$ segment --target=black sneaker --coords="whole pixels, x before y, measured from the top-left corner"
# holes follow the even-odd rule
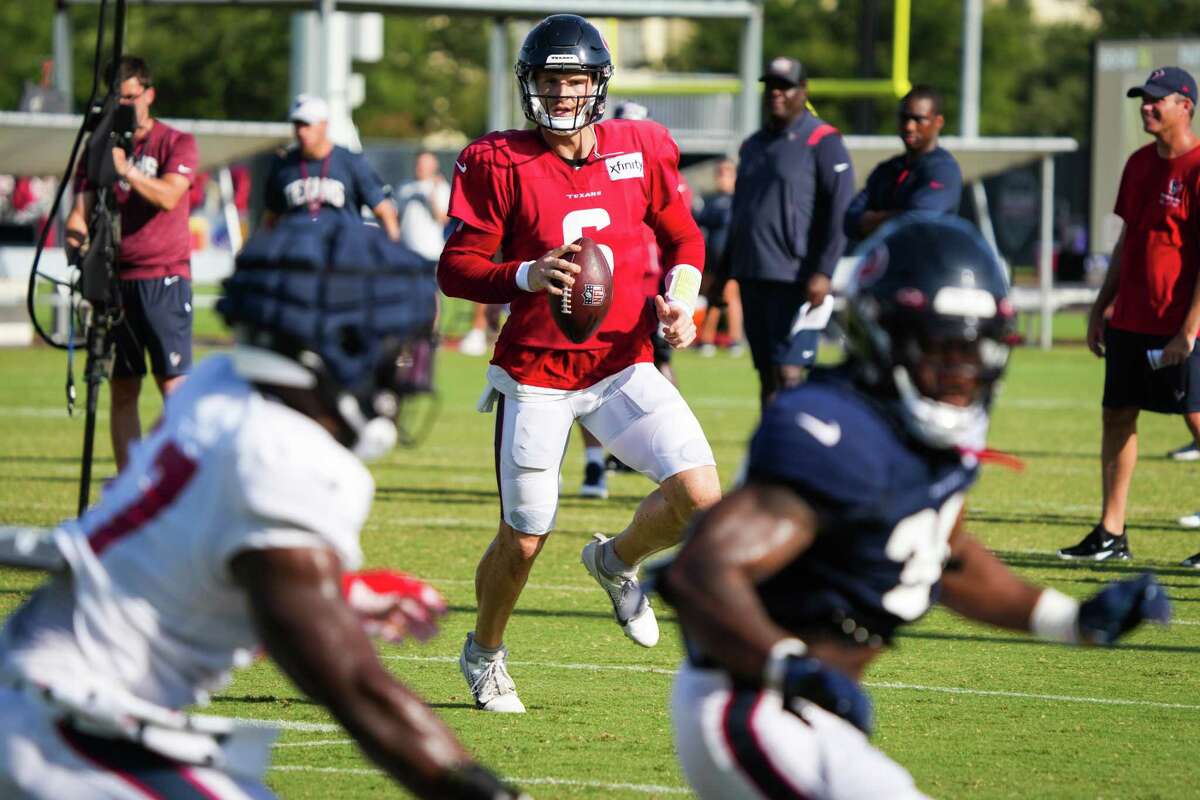
[[[579,495],[586,498],[607,499],[608,493],[604,465],[597,462],[588,462],[585,466],[584,478],[579,490]]]
[[[1058,557],[1065,560],[1091,560],[1095,561],[1116,560],[1130,560],[1132,556],[1126,535],[1115,536],[1105,529],[1099,523],[1080,543],[1072,547],[1057,550]]]
[[[1170,460],[1188,462],[1200,460],[1200,447],[1193,441],[1168,452],[1166,457]]]
[[[1194,569],[1200,569],[1200,552],[1187,558],[1180,562],[1180,565],[1186,567]]]

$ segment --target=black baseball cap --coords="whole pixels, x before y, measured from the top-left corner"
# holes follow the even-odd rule
[[[1151,72],[1143,85],[1130,88],[1127,92],[1127,97],[1149,97],[1157,100],[1172,94],[1177,93],[1191,100],[1193,104],[1197,103],[1198,93],[1196,81],[1190,73],[1178,67],[1172,66],[1159,67]]]
[[[794,86],[806,82],[807,78],[807,73],[802,63],[798,60],[782,56],[771,59],[759,81],[764,82],[771,79],[782,81]]]

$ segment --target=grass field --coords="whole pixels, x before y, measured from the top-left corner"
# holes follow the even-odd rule
[[[1173,518],[1200,506],[1196,465],[1171,464],[1161,454],[1187,438],[1180,420],[1149,415],[1142,421],[1142,458],[1131,495],[1132,566],[1093,567],[1062,564],[1049,554],[1083,536],[1097,516],[1100,365],[1080,347],[1045,352],[1018,351],[994,420],[992,444],[1024,459],[1024,473],[989,467],[968,501],[970,527],[1022,575],[1080,597],[1133,570],[1156,569],[1176,603],[1177,625],[1141,632],[1115,650],[1077,651],[967,624],[939,610],[907,630],[867,676],[878,715],[877,745],[909,768],[924,792],[943,798],[1174,798],[1198,795],[1193,754],[1200,733],[1200,575],[1171,566],[1200,548],[1200,536],[1177,529]],[[583,501],[572,496],[582,469],[578,441],[568,453],[559,527],[543,552],[509,630],[510,668],[530,713],[520,717],[475,712],[454,660],[473,618],[472,571],[495,530],[496,506],[489,417],[473,411],[482,382],[483,361],[444,351],[439,364],[441,410],[429,439],[417,450],[396,453],[373,468],[379,491],[363,540],[369,564],[401,567],[431,579],[451,601],[442,636],[426,646],[384,647],[385,663],[429,701],[480,758],[542,798],[646,798],[688,796],[672,750],[666,698],[681,648],[668,616],[661,645],[646,651],[623,639],[602,594],[578,563],[579,550],[593,531],[619,531],[650,484],[639,476],[611,475],[609,501]],[[66,418],[62,408],[64,355],[43,348],[0,351],[0,522],[47,524],[72,513],[75,503],[83,420]],[[269,784],[286,798],[367,798],[404,796],[362,759],[346,735],[267,664],[243,672],[212,704],[212,713],[285,722]],[[755,386],[748,359],[702,359],[688,352],[677,359],[683,389],[707,430],[728,485],[756,416]],[[38,582],[35,574],[0,571],[0,608],[5,614]],[[113,473],[102,417],[96,479]],[[143,406],[146,421],[158,412],[152,397]]]

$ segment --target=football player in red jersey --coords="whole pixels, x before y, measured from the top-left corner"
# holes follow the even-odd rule
[[[465,643],[459,663],[480,709],[518,713],[525,710],[505,665],[504,631],[534,561],[556,522],[560,464],[576,418],[618,458],[660,484],[638,508],[629,526],[614,539],[598,534],[582,550],[583,565],[609,595],[617,620],[628,637],[648,648],[659,640],[655,616],[637,583],[637,565],[651,553],[675,544],[691,514],[716,502],[721,492],[713,455],[699,423],[676,388],[654,368],[650,331],[660,324],[671,347],[686,347],[696,337],[692,314],[704,259],[703,238],[677,191],[678,149],[663,126],[647,121],[610,120],[600,124],[613,67],[608,47],[595,27],[577,15],[554,15],[540,22],[525,39],[516,68],[525,113],[534,129],[491,133],[468,146],[457,160],[449,215],[459,222],[439,261],[438,279],[445,294],[485,303],[510,303],[511,314],[496,344],[481,410],[496,408],[495,454],[501,503],[500,529],[476,572],[477,620]],[[559,294],[579,269],[564,258],[583,234],[598,242],[614,272],[612,307],[593,338],[575,345],[556,328],[544,293]],[[641,284],[646,267],[643,224],[654,229],[668,269],[667,290],[648,303]]]

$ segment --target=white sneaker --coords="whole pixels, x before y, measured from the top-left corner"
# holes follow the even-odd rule
[[[459,660],[460,669],[466,680],[474,697],[477,708],[488,711],[503,713],[524,713],[526,709],[516,693],[515,684],[506,668],[507,649],[502,647],[498,653],[490,657],[473,657],[469,656],[473,639],[473,633],[468,633]]]
[[[471,356],[482,356],[487,354],[488,350],[488,346],[487,337],[485,331],[481,329],[472,329],[460,340],[458,349],[461,354]]]
[[[609,595],[616,619],[627,637],[643,647],[653,647],[659,641],[659,630],[656,618],[648,599],[642,591],[635,576],[623,574],[610,575],[603,570],[600,564],[600,546],[610,538],[596,532],[592,541],[585,545],[581,553],[581,561],[591,575]]]
[[[701,357],[710,358],[715,356],[717,352],[717,349],[715,345],[711,343],[705,343],[700,346],[699,353]]]
[[[1188,528],[1200,528],[1200,511],[1195,512],[1195,513],[1178,518],[1178,524],[1183,527]]]

